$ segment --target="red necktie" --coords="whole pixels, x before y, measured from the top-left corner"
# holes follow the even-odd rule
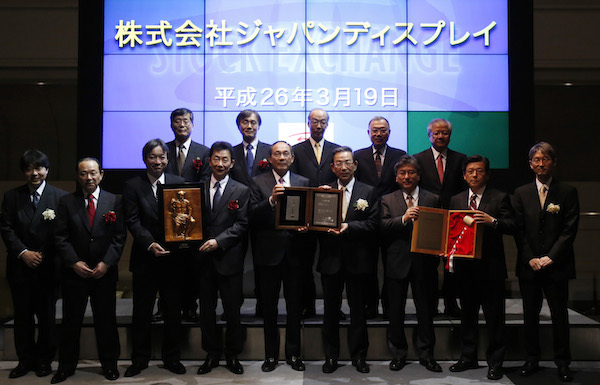
[[[477,196],[478,195],[474,194],[471,196],[470,203],[470,208],[473,210],[477,210],[477,205],[476,200]]]
[[[440,182],[441,183],[443,183],[444,176],[443,157],[441,153],[438,155],[437,164],[437,169]]]
[[[87,198],[88,200],[88,205],[87,209],[90,227],[93,227],[93,224],[96,210],[93,199],[93,195],[89,194]]]

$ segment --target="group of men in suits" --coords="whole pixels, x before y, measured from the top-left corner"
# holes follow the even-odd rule
[[[387,145],[391,129],[385,117],[375,116],[367,127],[372,146],[354,152],[323,139],[330,118],[324,109],[311,110],[308,117],[309,139],[293,146],[281,140],[270,146],[257,140],[261,119],[257,111],[243,110],[235,120],[243,140],[236,146],[217,141],[210,149],[191,140],[193,113],[185,108],[171,113],[172,143],[153,138],[142,148],[146,174],[125,182],[122,200],[99,187],[103,174],[99,160],[86,157],[77,163],[78,192],[70,195],[47,184],[48,158],[37,150],[26,151],[20,163],[28,184],[5,194],[0,226],[9,254],[8,275],[15,305],[15,339],[20,364],[9,374],[12,379],[34,370],[40,376],[51,374],[50,364],[56,351],[54,316],[56,269],[62,271],[64,325],[59,351],[59,368],[51,383],[61,382],[74,373],[78,358],[79,334],[88,296],[92,303],[100,358],[106,379],[118,379],[119,344],[115,313],[116,267],[126,238],[125,224],[134,238],[130,266],[133,277],[132,363],[124,374],[130,378],[147,368],[151,353],[151,327],[155,299],[159,291],[164,328],[162,357],[166,369],[181,375],[187,371],[180,361],[181,309],[196,314],[193,304],[200,297],[200,320],[206,357],[197,374],[210,373],[225,353],[226,367],[234,374],[244,373],[237,357],[243,349],[244,335],[240,320],[243,264],[248,244],[252,246],[258,314],[264,318],[265,372],[273,371],[279,363],[278,299],[283,285],[286,307],[285,360],[295,371],[306,369],[301,357],[301,317],[314,315],[315,292],[313,268],[317,247],[325,308],[322,333],[325,358],[322,372],[333,373],[338,367],[341,302],[345,286],[351,315],[347,338],[353,364],[360,373],[368,373],[366,320],[378,312],[377,262],[381,251],[384,269],[383,309],[390,319],[387,341],[393,356],[389,369],[396,371],[405,367],[408,347],[403,329],[408,284],[412,289],[419,322],[413,339],[420,363],[429,371],[442,371],[434,356],[433,317],[437,311],[437,257],[409,252],[413,223],[419,218],[419,206],[475,210],[474,220],[484,228],[481,260],[455,260],[445,286],[456,276],[458,285],[445,296],[445,312],[461,316],[462,355],[449,371],[458,372],[477,367],[477,313],[482,306],[488,329],[488,379],[501,379],[504,354],[504,281],[507,274],[501,235],[515,233],[519,250],[517,270],[524,303],[527,361],[520,373],[526,377],[537,371],[540,356],[537,326],[543,293],[552,309],[558,375],[564,381],[571,381],[567,309],[568,279],[574,278],[573,245],[579,217],[576,189],[552,179],[557,154],[549,144],[542,142],[531,148],[529,162],[537,181],[516,190],[513,206],[507,194],[486,187],[490,176],[489,160],[479,155],[467,157],[448,148],[453,125],[445,119],[435,119],[426,127],[432,147],[412,157]],[[205,240],[198,248],[188,252],[163,242],[158,195],[161,186],[203,181],[206,212],[203,225]],[[313,187],[342,189],[342,225],[317,236],[305,227],[293,231],[275,228],[275,208],[288,187]],[[224,346],[217,331],[215,310],[220,293],[227,327]],[[34,342],[32,314],[38,316],[39,338]],[[462,311],[456,305],[456,295],[461,299]]]

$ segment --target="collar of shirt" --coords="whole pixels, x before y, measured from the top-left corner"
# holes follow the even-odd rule
[[[38,195],[41,197],[46,185],[46,181],[44,179],[40,184],[36,190],[32,189],[30,185],[29,187],[30,199],[33,200],[33,199],[32,195],[34,191],[37,191]]]
[[[99,197],[100,189],[99,185],[91,195],[93,196],[93,197],[96,208]],[[88,195],[84,193],[84,199],[86,208],[88,204]]]
[[[469,206],[471,201],[471,197],[474,195],[476,195],[477,196],[476,201],[477,207],[479,208],[482,196],[486,188],[486,185],[479,190],[475,192],[474,192],[469,188],[468,200],[467,201],[467,206]]]
[[[153,176],[148,173],[147,172],[147,176],[154,190],[155,188],[156,190],[156,182],[159,181],[160,181],[161,184],[165,184],[165,175],[164,173],[158,178],[153,177]]]
[[[380,154],[381,158],[384,158],[387,150],[387,145],[385,145],[383,149],[383,150],[380,151]],[[375,157],[375,153],[377,150],[373,144],[372,148],[372,152],[373,158]]]
[[[353,187],[355,183],[355,178],[353,177],[349,183],[345,186],[345,190],[347,193],[349,198],[352,195]],[[338,179],[337,183],[338,185],[338,189],[340,189],[341,190],[343,186]],[[349,202],[349,199],[348,200]]]
[[[546,187],[547,191],[549,191],[549,187],[552,181],[552,177],[549,179],[546,184],[542,183],[536,176],[535,180],[536,186],[538,193],[539,193],[543,185],[547,186]]]
[[[311,135],[309,138],[309,140],[313,149],[314,150],[316,142],[312,137]],[[324,136],[318,143],[319,143],[321,151],[323,151],[323,147],[325,139],[324,140]]]
[[[431,146],[431,149],[433,153],[434,159],[436,162],[440,154],[444,155],[443,156],[443,161],[445,162],[447,158],[447,154],[448,150],[447,148],[443,151],[441,152],[437,151],[434,146]]]
[[[187,157],[188,152],[191,144],[191,137],[189,137],[182,143],[180,143],[180,142],[176,140],[175,142],[177,153],[175,154],[177,157],[179,150],[180,147],[183,143],[183,151],[186,157]]]
[[[414,190],[412,192],[408,192],[403,190],[402,191],[404,198],[405,202],[406,201],[409,194],[412,196],[414,205],[418,205],[419,189],[419,188],[417,185]]]
[[[291,187],[290,173],[288,170],[285,175],[283,177],[284,183],[284,187]],[[272,172],[276,181],[276,183],[279,183],[280,176],[276,172],[275,170],[272,170]]]
[[[214,176],[215,175],[211,175],[210,187],[211,189],[216,191],[215,186],[216,183],[218,182],[220,186],[220,191],[223,192],[225,187],[226,186],[229,179],[229,175],[226,175],[221,181],[217,181]]]

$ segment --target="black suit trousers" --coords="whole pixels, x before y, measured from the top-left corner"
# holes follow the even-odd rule
[[[227,320],[227,325],[225,337],[225,354],[227,358],[236,356],[241,353],[244,343],[244,330],[241,324],[240,309],[243,302],[242,273],[226,276],[218,273],[210,260],[208,263],[202,265],[202,269],[199,273],[200,280],[199,289],[199,295],[201,299],[201,305],[200,320],[202,332],[202,347],[211,358],[220,359],[222,352],[222,334],[217,326],[216,312],[218,293],[220,293],[225,316]]]
[[[394,358],[407,359],[408,346],[405,333],[405,308],[407,299],[408,285],[410,284],[417,315],[417,326],[413,332],[413,344],[420,359],[429,359],[433,358],[435,339],[433,323],[433,313],[430,305],[433,298],[437,298],[437,294],[433,284],[437,275],[436,267],[438,262],[436,257],[421,255],[413,259],[408,276],[404,279],[387,278],[386,284],[388,299],[388,312],[390,320],[387,336],[388,346]]]
[[[542,307],[543,293],[546,297],[551,313],[553,328],[554,359],[557,366],[568,366],[571,362],[569,324],[567,307],[568,297],[568,280],[554,281],[543,276],[539,276],[532,280],[519,279],[521,293],[523,301],[524,315],[526,360],[535,362],[539,361],[541,353],[539,339],[539,315]]]
[[[116,279],[107,275],[99,279],[89,278],[85,279],[78,276],[73,272],[67,272],[62,286],[63,308],[63,320],[61,330],[61,338],[59,350],[59,367],[67,372],[74,371],[79,358],[80,342],[80,334],[85,311],[89,297],[92,310],[99,358],[103,368],[115,368],[120,354],[120,347],[116,319]]]
[[[477,362],[478,330],[478,319],[480,306],[482,308],[486,324],[489,344],[486,353],[486,359],[489,367],[501,367],[504,359],[505,349],[505,306],[504,279],[474,279],[477,274],[471,275],[456,275],[459,283],[459,292],[462,310],[461,329],[462,352],[460,358],[467,362]]]
[[[280,341],[277,321],[278,315],[278,304],[281,285],[283,283],[287,314],[286,331],[285,352],[286,358],[293,356],[300,356],[301,348],[301,318],[302,270],[296,267],[290,266],[285,257],[280,264],[275,266],[256,266],[261,278],[260,285],[261,302],[263,307],[265,351],[265,358],[278,358]]]
[[[50,364],[54,358],[57,346],[57,333],[55,321],[55,307],[57,295],[57,286],[51,279],[38,278],[26,281],[15,281],[9,280],[14,309],[14,341],[17,355],[20,362],[30,366],[42,364]],[[35,321],[34,316],[38,318],[38,331],[37,342],[35,338]]]
[[[181,257],[172,254],[162,257],[155,257],[148,255],[148,258],[155,258],[146,269],[133,272],[133,279],[132,356],[132,363],[146,364],[150,360],[151,354],[151,340],[152,316],[156,294],[160,290],[161,306],[164,320],[162,348],[161,356],[164,362],[176,361],[180,359],[181,319],[181,298],[182,286]]]

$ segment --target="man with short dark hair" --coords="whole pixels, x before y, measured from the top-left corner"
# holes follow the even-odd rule
[[[414,348],[419,358],[419,363],[432,372],[442,372],[441,366],[434,359],[435,334],[433,324],[433,313],[430,305],[433,299],[438,297],[434,287],[437,272],[438,256],[410,252],[413,227],[414,222],[419,218],[419,207],[438,207],[438,196],[418,186],[420,179],[420,167],[415,158],[405,154],[395,165],[396,180],[401,189],[385,195],[381,199],[381,230],[386,257],[385,261],[386,289],[390,322],[387,335],[388,345],[393,357],[389,366],[390,370],[399,371],[406,365],[408,346],[405,334],[405,309],[409,282],[417,314],[417,325],[413,333]]]
[[[199,281],[199,290],[201,309],[202,348],[209,354],[198,370],[198,374],[206,374],[218,365],[223,349],[220,332],[217,327],[216,312],[218,293],[220,293],[227,322],[225,338],[225,350],[226,366],[233,374],[243,374],[243,368],[237,357],[242,351],[244,343],[244,334],[240,318],[240,310],[243,300],[242,277],[247,244],[246,239],[248,224],[247,212],[249,196],[249,188],[229,177],[229,173],[235,162],[232,158],[232,146],[226,142],[215,142],[210,149],[210,165],[212,172],[209,182],[205,187],[205,206],[208,212],[203,230],[205,241],[199,248],[200,254],[198,258],[196,276]]]
[[[57,269],[58,262],[54,241],[54,224],[59,199],[68,193],[53,186],[46,181],[50,164],[47,156],[39,150],[29,149],[23,154],[20,161],[20,167],[27,183],[5,193],[0,214],[0,231],[7,250],[7,262],[6,275],[11,292],[14,310],[14,343],[19,362],[17,366],[9,372],[9,378],[19,378],[33,370],[39,378],[52,373],[51,364],[56,351],[57,337],[55,321],[55,306],[57,294]],[[37,341],[34,315],[37,319]]]
[[[180,361],[181,315],[181,277],[183,273],[183,256],[176,250],[171,250],[162,242],[163,234],[160,217],[162,212],[158,205],[158,197],[159,185],[185,183],[183,178],[165,172],[168,162],[168,146],[160,139],[152,139],[145,144],[142,153],[147,175],[135,177],[125,182],[123,190],[123,198],[126,224],[134,239],[131,252],[130,269],[133,275],[132,359],[132,364],[125,373],[125,377],[135,376],[148,366],[151,355],[152,312],[157,291],[160,290],[164,321],[163,333],[162,356],[165,368],[176,374],[183,374],[187,371]]]
[[[355,176],[358,181],[374,186],[378,199],[385,195],[398,189],[398,185],[395,181],[394,166],[406,152],[402,150],[391,147],[387,145],[391,132],[390,124],[386,118],[381,116],[375,116],[369,122],[367,132],[373,145],[356,151],[354,155],[358,163]],[[369,290],[367,306],[367,318],[374,318],[378,313],[379,291],[379,283],[376,271],[370,278],[371,284]],[[387,314],[387,298],[385,292],[385,282],[381,293],[384,316]],[[378,239],[377,246],[374,250],[375,254],[373,258],[378,259],[380,240]],[[384,272],[384,280],[385,278],[385,253],[382,253]]]
[[[332,162],[330,166],[337,178],[326,187],[342,190],[342,223],[339,229],[331,229],[320,237],[320,250],[317,270],[321,273],[325,308],[322,332],[324,350],[326,359],[322,369],[324,373],[331,373],[337,370],[340,346],[339,331],[339,316],[342,300],[342,294],[345,283],[351,317],[351,322],[348,331],[348,343],[352,363],[358,372],[367,373],[371,370],[366,362],[366,357],[369,344],[366,321],[367,289],[369,282],[368,277],[377,270],[377,260],[374,256],[375,243],[373,239],[378,226],[379,202],[373,187],[357,181],[354,176],[357,165],[350,147],[339,147],[333,150]]]
[[[529,164],[536,177],[534,182],[517,188],[514,195],[514,205],[518,227],[517,245],[519,250],[516,269],[523,301],[525,332],[524,338],[526,355],[526,361],[519,374],[528,376],[539,370],[539,362],[541,353],[539,341],[539,316],[544,294],[551,312],[554,344],[554,360],[558,368],[558,376],[561,381],[569,382],[573,380],[573,374],[569,367],[571,359],[567,303],[569,298],[568,281],[575,278],[574,243],[578,228],[579,216],[579,204],[577,190],[573,187],[557,180],[553,176],[557,161],[556,151],[549,143],[539,142],[529,150]]]
[[[439,196],[440,207],[447,209],[451,198],[466,188],[462,173],[462,165],[466,159],[466,155],[452,150],[448,148],[452,133],[452,123],[446,119],[436,118],[427,125],[427,134],[432,147],[414,155],[421,167],[421,187]],[[444,269],[444,280],[442,288],[442,294],[444,301],[444,314],[459,318],[461,314],[456,300],[458,284],[453,274]],[[438,302],[437,297],[432,305],[437,313]],[[437,278],[434,286],[437,291],[438,285]]]
[[[50,383],[54,384],[62,382],[74,373],[78,363],[81,327],[89,296],[94,319],[94,326],[99,358],[106,380],[115,380],[120,376],[116,365],[120,354],[120,346],[116,318],[116,285],[118,278],[118,265],[127,235],[124,223],[121,198],[99,187],[104,174],[97,159],[88,157],[80,160],[77,166],[77,181],[81,189],[60,199],[56,223],[56,240],[58,255],[63,263],[62,285],[63,307],[63,316],[59,354],[59,368]]]
[[[279,292],[283,283],[287,314],[285,340],[285,350],[286,362],[295,370],[304,372],[305,366],[301,358],[301,311],[300,302],[302,290],[301,273],[302,259],[307,258],[305,236],[296,231],[280,230],[275,228],[275,210],[278,200],[284,193],[286,187],[308,187],[308,179],[290,172],[290,168],[295,159],[292,147],[287,142],[279,141],[272,145],[269,158],[273,172],[259,175],[252,179],[250,186],[251,191],[249,213],[250,224],[256,230],[255,243],[255,265],[260,275],[260,294],[263,307],[265,359],[261,370],[268,373],[277,367],[280,346],[279,329],[277,324]]]
[[[338,145],[325,140],[324,135],[329,123],[329,116],[327,112],[319,107],[310,111],[307,122],[310,132],[309,138],[302,142],[293,146],[294,152],[296,157],[291,170],[293,172],[308,178],[310,187],[317,187],[328,183],[335,179],[336,177],[331,168],[333,151]],[[312,250],[307,251],[308,257],[303,259],[302,300],[302,312],[304,318],[315,316],[315,303],[316,293],[313,272],[314,258],[317,245],[317,238],[311,234],[306,237],[307,247]]]
[[[478,315],[481,306],[485,318],[488,341],[486,356],[488,367],[487,379],[498,380],[503,377],[503,364],[505,349],[505,280],[507,276],[503,240],[503,234],[514,234],[516,230],[514,215],[508,194],[488,187],[487,183],[490,177],[489,160],[479,155],[475,155],[467,158],[463,167],[463,176],[469,188],[451,198],[450,210],[474,210],[473,220],[483,228],[481,259],[473,259],[455,258],[453,263],[459,285],[459,292],[462,308],[461,327],[460,331],[462,344],[461,358],[448,369],[452,372],[460,372],[478,367]]]

